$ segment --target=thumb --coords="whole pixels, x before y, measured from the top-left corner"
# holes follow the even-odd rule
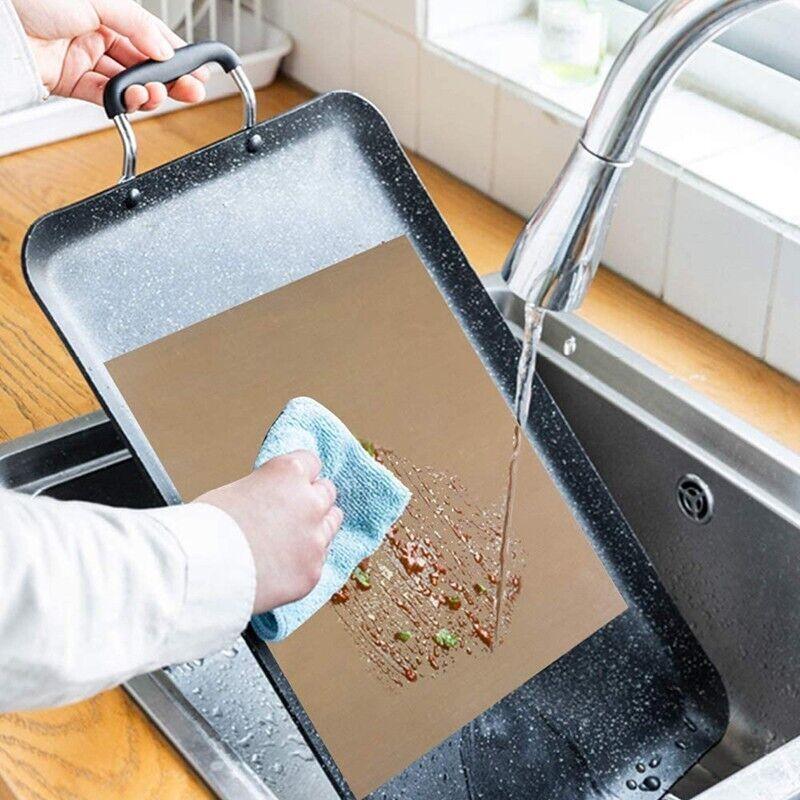
[[[174,50],[160,27],[156,17],[132,0],[91,0],[101,24],[129,39],[133,45],[147,57],[156,60],[165,60],[174,56]]]

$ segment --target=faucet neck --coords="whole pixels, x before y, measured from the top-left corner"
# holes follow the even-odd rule
[[[702,46],[743,17],[777,0],[665,0],[651,12],[621,50],[601,90],[581,136],[581,141],[585,148],[602,159],[617,163],[629,163],[635,158],[644,130],[654,108],[664,90],[689,58]]]

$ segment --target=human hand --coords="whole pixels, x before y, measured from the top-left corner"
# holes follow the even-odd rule
[[[301,598],[310,592],[319,581],[329,545],[341,525],[343,513],[335,504],[336,490],[332,482],[319,476],[321,464],[317,456],[307,451],[298,451],[272,459],[246,477],[202,495],[195,501],[214,505],[229,514],[240,526],[250,546],[256,566],[256,589],[254,613],[261,613]]]
[[[125,69],[147,59],[166,60],[174,56],[174,48],[186,44],[169,27],[132,0],[12,0],[29,42],[42,82],[51,94],[102,104],[103,91],[109,79]],[[168,88],[164,84],[153,82],[143,86],[130,86],[124,94],[128,112],[154,109],[169,97],[184,102],[198,102],[205,97],[204,84],[209,75],[207,68],[203,67],[189,75],[181,77]]]

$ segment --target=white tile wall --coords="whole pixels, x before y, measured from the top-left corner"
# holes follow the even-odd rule
[[[773,132],[772,135],[746,147],[715,156],[691,165],[692,172],[734,194],[747,198],[761,209],[795,225],[800,225],[800,193],[797,189],[797,180],[800,175],[800,140],[793,136]]]
[[[386,116],[392,128],[402,143],[415,150],[417,145],[419,44],[416,39],[398,31],[360,12],[356,12],[354,31],[353,76],[352,88],[372,101]]]
[[[654,295],[662,296],[676,180],[673,175],[654,166],[643,157],[629,168],[621,186],[618,203],[602,260],[606,265]]]
[[[284,24],[296,43],[293,50],[287,60],[286,69],[292,76],[316,91],[321,92],[352,86],[353,22],[353,9],[349,4],[338,0],[285,0],[283,11]]]
[[[417,0],[353,0],[354,5],[362,11],[394,26],[410,34],[417,34],[417,10],[418,4]]]
[[[541,200],[564,164],[577,140],[579,128],[534,106],[523,96],[501,85],[498,97],[494,162],[495,166],[492,184],[491,196],[524,216],[529,216]]]
[[[435,49],[423,48],[421,58],[419,150],[422,154],[468,183],[486,192],[490,190],[497,82],[473,69],[466,69]]]
[[[697,321],[755,355],[761,355],[766,328],[768,304],[778,245],[778,234],[751,216],[743,209],[734,207],[697,184],[680,181],[677,187],[665,285],[664,300]]]
[[[318,92],[342,87],[362,92],[382,110],[404,143],[521,214],[529,215],[552,183],[576,141],[597,87],[555,88],[543,83],[535,67],[534,25],[521,15],[532,5],[528,0],[299,0],[263,0],[271,19],[288,30],[297,45],[286,66],[289,73]],[[645,154],[631,169],[623,186],[603,260],[614,270],[735,343],[800,379],[800,230],[779,249],[779,237],[770,218],[800,227],[800,199],[794,176],[800,175],[800,141],[682,88],[669,93],[659,105],[644,137]],[[421,43],[426,28],[438,45]]]
[[[489,72],[536,96],[547,99],[570,112],[585,117],[591,109],[599,91],[599,83],[564,85],[543,73],[539,66],[538,51],[538,29],[533,17],[518,17],[511,20],[488,25],[482,25],[443,37],[436,37],[437,44],[471,64],[477,64]],[[603,66],[603,73],[607,72],[610,67],[610,61]]]
[[[800,240],[784,238],[781,243],[781,251],[774,286],[768,336],[766,347],[766,360],[795,379],[800,381]]]

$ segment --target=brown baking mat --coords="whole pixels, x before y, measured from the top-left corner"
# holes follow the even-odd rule
[[[526,442],[521,457],[513,539],[511,599],[502,638],[492,651],[481,634],[489,624],[498,528],[513,433],[511,413],[409,242],[401,237],[119,357],[105,365],[184,500],[248,473],[265,432],[289,398],[307,394],[330,408],[359,436],[372,442],[379,456],[414,490],[414,502],[368,568],[369,590],[350,582],[348,602],[328,605],[272,653],[354,793],[362,798],[625,610],[624,602],[532,448]],[[458,644],[450,648],[437,645],[431,634],[441,626],[455,635]],[[394,639],[401,628],[414,634],[407,643]],[[436,577],[430,565],[443,567]]]

